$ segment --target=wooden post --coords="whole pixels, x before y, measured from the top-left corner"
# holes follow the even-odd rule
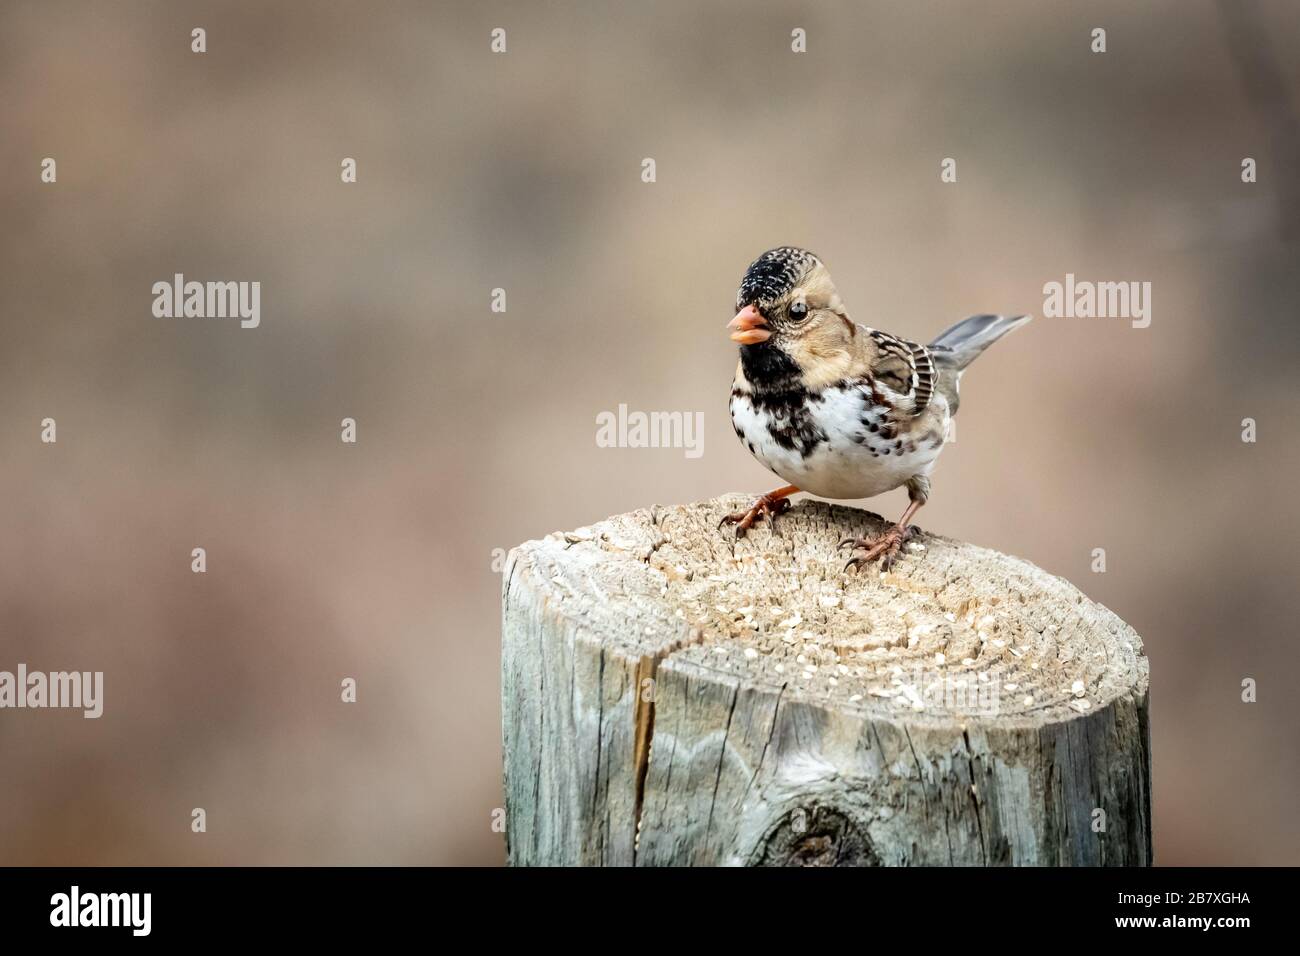
[[[503,719],[508,857],[516,865],[1144,865],[1151,864],[1148,666],[1140,639],[1128,625],[1067,582],[1017,558],[927,533],[917,537],[892,571],[845,572],[839,539],[887,527],[877,515],[806,499],[780,518],[776,534],[759,524],[740,542],[717,521],[749,500],[734,495],[689,506],[655,507],[519,546],[509,558],[503,585]]]

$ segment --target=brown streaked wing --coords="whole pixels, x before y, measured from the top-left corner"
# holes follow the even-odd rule
[[[908,393],[915,403],[914,415],[919,415],[930,404],[937,379],[937,371],[931,353],[926,347],[882,331],[871,329],[870,334],[884,362],[896,359],[902,362],[908,370]]]

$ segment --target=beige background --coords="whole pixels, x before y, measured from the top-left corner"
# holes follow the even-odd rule
[[[489,825],[500,795],[498,548],[637,507],[775,485],[733,438],[725,407],[736,352],[723,331],[744,266],[766,247],[799,243],[822,255],[858,321],[923,340],[973,311],[1032,311],[1041,317],[982,358],[965,381],[958,442],[941,461],[923,527],[1030,558],[1114,609],[1143,635],[1151,658],[1156,861],[1166,864],[1300,862],[1296,688],[1297,254],[1295,111],[1300,102],[1300,47],[1289,2],[1241,4],[1263,29],[1233,47],[1218,7],[1204,0],[1148,3],[683,3],[347,4],[6,3],[0,11],[0,450],[0,668],[104,670],[107,710],[97,722],[66,712],[0,711],[0,863],[501,863],[504,847]],[[151,317],[151,284],[180,272],[193,279],[261,280],[263,325]],[[1154,322],[1042,318],[1042,285],[1065,276],[1153,282]],[[705,454],[595,447],[595,415],[618,407],[705,412]],[[509,54],[488,53],[493,26],[508,28]],[[339,703],[339,680],[358,678],[360,702]],[[358,158],[360,183],[339,183],[343,156]],[[1107,27],[1109,52],[1089,53],[1089,29]],[[1259,159],[1259,183],[1240,183],[1241,157]],[[209,53],[189,52],[191,27],[207,27]],[[939,160],[957,158],[959,183],[939,183]],[[359,444],[339,442],[342,417],[359,420]],[[44,156],[58,159],[58,185],[38,181]],[[192,547],[208,549],[208,574],[189,572]],[[1242,417],[1259,420],[1258,444],[1239,441]],[[1259,680],[1259,703],[1239,702],[1242,678]],[[793,27],[808,30],[809,53],[788,52]],[[905,501],[899,491],[870,505],[893,516]],[[39,422],[57,419],[58,444],[40,444]],[[487,309],[495,286],[508,289],[508,314]],[[208,810],[209,833],[190,834],[194,806]],[[658,183],[639,181],[645,156],[658,160]],[[1108,573],[1089,571],[1094,547],[1107,549]]]

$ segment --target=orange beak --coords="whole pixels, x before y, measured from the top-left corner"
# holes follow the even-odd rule
[[[767,322],[752,303],[740,311],[728,324],[727,328],[733,330],[730,337],[733,341],[747,345],[762,343],[770,338],[771,332],[766,328]]]

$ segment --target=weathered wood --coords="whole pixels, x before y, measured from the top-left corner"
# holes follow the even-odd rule
[[[639,511],[520,546],[510,554],[503,592],[503,715],[508,856],[513,864],[650,865],[1149,865],[1151,857],[1148,667],[1140,639],[1124,622],[1066,582],[1022,560],[924,533],[891,572],[844,572],[839,538],[887,526],[868,512],[804,500],[781,518],[776,535],[760,524],[742,542],[715,528],[721,515],[748,502],[739,495],[711,502]]]

